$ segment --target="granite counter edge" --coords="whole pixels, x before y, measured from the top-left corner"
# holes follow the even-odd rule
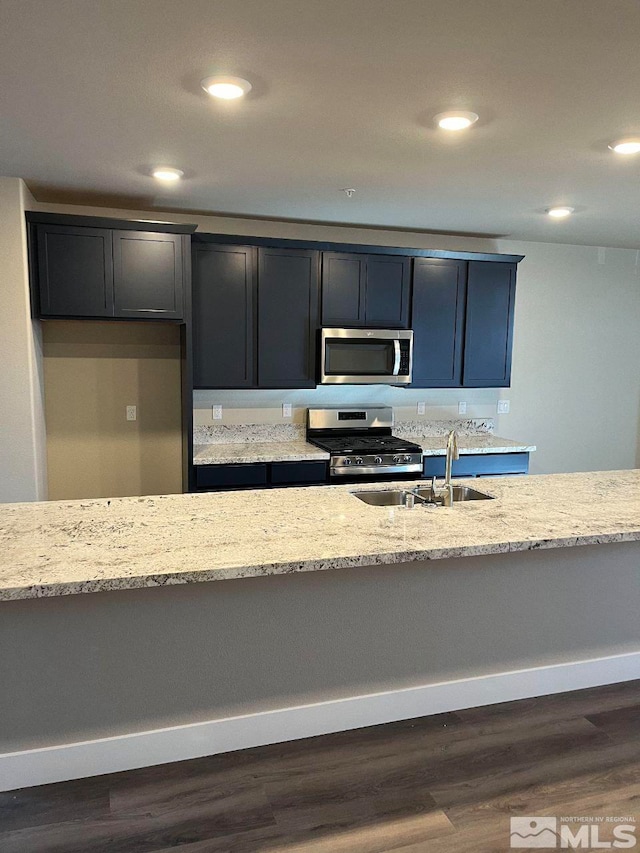
[[[627,531],[545,539],[519,540],[483,544],[479,543],[455,548],[424,549],[412,551],[384,552],[359,556],[341,556],[297,561],[168,573],[89,579],[48,584],[32,584],[22,587],[0,588],[0,602],[37,599],[91,593],[149,588],[300,573],[416,562],[523,552],[527,551],[640,541],[640,529]]]

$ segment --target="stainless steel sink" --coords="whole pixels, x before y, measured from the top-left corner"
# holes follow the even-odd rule
[[[413,499],[416,505],[431,504],[444,505],[444,498],[442,492],[438,493],[435,498],[430,485],[409,490],[393,490],[389,489],[356,491],[351,494],[365,503],[375,506],[406,506],[408,500],[410,506]],[[470,487],[461,485],[452,485],[453,503],[460,502],[494,499],[492,496],[478,491]]]
[[[369,491],[358,491],[351,493],[360,500],[368,504],[376,506],[405,506],[408,491],[400,490],[371,490]]]
[[[470,487],[462,485],[452,485],[453,503],[458,502],[484,500],[493,500],[493,496],[485,494]],[[431,487],[423,487],[415,490],[416,495],[427,501],[434,501],[433,494]],[[439,503],[443,501],[439,496],[434,499]]]

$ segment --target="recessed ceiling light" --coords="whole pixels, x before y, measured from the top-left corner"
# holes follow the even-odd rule
[[[626,139],[611,143],[608,147],[616,153],[626,155],[640,153],[640,139]]]
[[[435,120],[440,128],[445,130],[456,131],[466,129],[476,122],[479,117],[477,113],[466,111],[452,111],[439,114],[435,116]]]
[[[559,219],[568,217],[574,212],[574,208],[566,206],[561,206],[557,207],[554,207],[547,210],[547,213],[550,217]]]
[[[243,78],[235,77],[214,76],[206,78],[201,81],[202,88],[209,94],[214,97],[227,100],[237,99],[247,94],[252,88],[251,83]]]
[[[169,182],[174,182],[179,180],[183,177],[184,173],[182,170],[166,166],[153,168],[152,175],[153,177],[159,180]]]

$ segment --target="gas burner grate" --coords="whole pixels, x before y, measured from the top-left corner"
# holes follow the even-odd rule
[[[360,435],[358,436],[343,436],[335,438],[328,438],[316,439],[312,436],[308,436],[309,440],[316,445],[330,452],[342,455],[362,453],[378,453],[382,452],[401,453],[421,452],[421,446],[395,437],[375,437]]]

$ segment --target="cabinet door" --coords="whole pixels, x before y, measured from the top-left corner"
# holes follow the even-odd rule
[[[40,316],[93,317],[113,317],[113,281],[112,234],[110,230],[70,226],[42,225],[36,227]]]
[[[366,256],[362,255],[324,252],[322,262],[322,325],[337,327],[358,327],[364,325],[365,310]]]
[[[324,483],[328,481],[328,463],[324,461],[300,461],[296,462],[271,462],[271,474],[270,481],[273,486],[290,485],[302,485]]]
[[[194,247],[192,276],[193,292],[194,386],[202,388],[231,388],[252,387],[255,383],[255,348],[256,250],[252,247],[199,244]]]
[[[115,316],[120,317],[171,319],[183,319],[183,265],[181,236],[173,234],[131,231],[113,231],[113,239]]]
[[[410,276],[411,262],[410,258],[374,255],[368,255],[367,260],[367,269],[365,299],[365,325],[369,327],[388,328],[408,328],[409,310]]]
[[[510,384],[516,273],[516,264],[482,261],[471,261],[468,267],[465,344],[463,371],[463,385],[473,387],[504,387]]]
[[[247,464],[226,464],[199,466],[195,466],[195,474],[196,488],[203,491],[230,488],[241,488],[261,486],[267,486],[267,463],[249,463]]]
[[[516,452],[514,453],[502,453],[461,455],[458,460],[453,460],[452,467],[452,473],[454,477],[474,477],[524,474],[528,473],[529,463],[529,452]],[[423,476],[428,477],[441,477],[445,475],[446,460],[444,456],[430,456],[424,458]]]
[[[258,383],[260,387],[281,388],[296,388],[315,387],[315,361],[318,315],[318,253],[312,250],[259,249],[258,300]]]
[[[457,260],[433,259],[415,259],[414,264],[412,306],[412,325],[414,332],[413,375],[412,385],[418,387],[456,387],[461,385],[467,262]]]

